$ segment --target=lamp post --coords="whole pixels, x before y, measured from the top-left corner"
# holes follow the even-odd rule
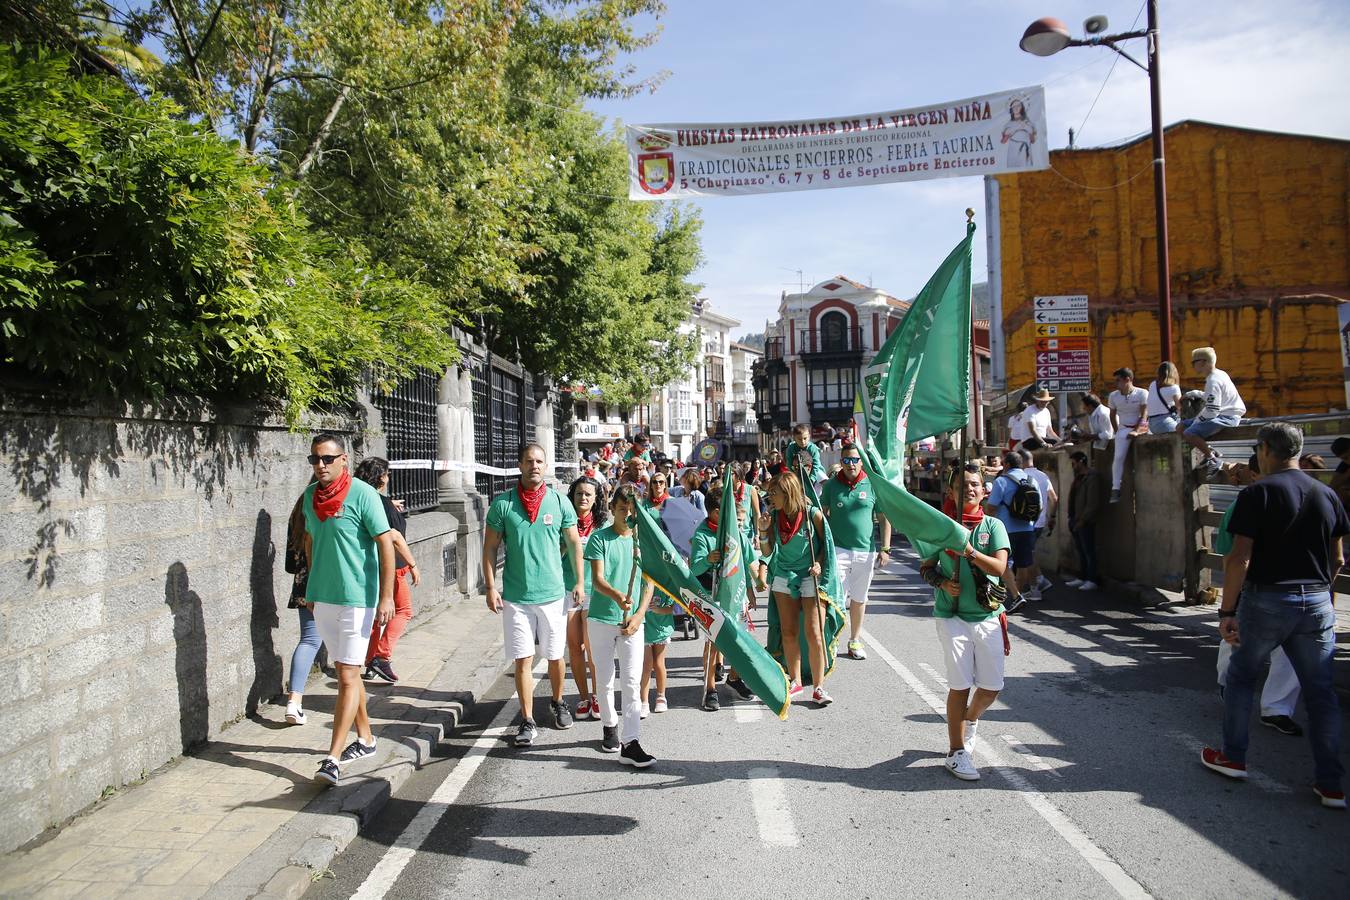
[[[1019,44],[1021,49],[1036,56],[1050,56],[1067,47],[1104,45],[1148,73],[1150,82],[1153,165],[1157,239],[1158,307],[1161,360],[1171,359],[1172,341],[1171,303],[1166,198],[1164,142],[1161,118],[1161,83],[1157,22],[1158,0],[1147,0],[1147,30],[1107,35],[1099,34],[1107,28],[1106,16],[1094,16],[1085,21],[1086,39],[1073,39],[1063,21],[1053,18],[1042,18],[1028,26]],[[1148,41],[1148,64],[1144,65],[1117,46],[1116,42],[1145,37]]]

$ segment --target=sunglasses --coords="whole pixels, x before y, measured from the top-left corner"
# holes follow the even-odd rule
[[[308,461],[311,465],[317,465],[321,462],[325,465],[330,465],[346,454],[326,455],[318,455],[312,454],[307,457]]]
[[[845,457],[847,458],[842,458],[841,462],[845,464],[861,464],[861,457]]]

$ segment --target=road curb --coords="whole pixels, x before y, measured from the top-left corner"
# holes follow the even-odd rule
[[[500,651],[503,636],[497,627],[479,639],[469,639],[447,658],[431,682],[413,693],[375,699],[370,706],[378,718],[379,705],[397,702],[417,706],[422,715],[404,715],[398,723],[382,727],[377,734],[379,749],[368,768],[340,786],[318,795],[204,895],[209,900],[238,900],[251,897],[260,900],[293,900],[303,895],[328,869],[330,863],[380,814],[388,802],[413,773],[431,761],[437,745],[471,715],[479,699],[506,670]],[[471,598],[454,606],[473,602]]]

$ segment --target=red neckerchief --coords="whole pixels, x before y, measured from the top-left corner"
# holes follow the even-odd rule
[[[659,506],[667,499],[669,495],[667,491],[664,488],[659,496],[654,496],[650,499],[650,503],[655,506]]]
[[[974,512],[970,512],[962,510],[960,517],[960,521],[963,526],[967,528],[972,529],[979,525],[985,516],[985,512],[982,506],[977,503]],[[955,559],[961,555],[948,549],[946,552]],[[957,517],[948,513],[953,518]]]
[[[350,471],[344,468],[342,475],[326,487],[322,485],[317,485],[312,500],[316,516],[321,522],[338,515],[349,491],[352,482]]]
[[[738,505],[743,501],[745,494],[745,483],[743,480],[735,491],[735,499]]]
[[[583,538],[590,535],[594,527],[594,517],[593,512],[589,512],[578,516],[577,527],[578,535]]]
[[[542,483],[536,488],[527,492],[524,488],[522,482],[518,481],[517,486],[517,492],[531,524],[535,522],[543,500],[547,492],[547,486]]]
[[[780,541],[780,544],[788,544],[800,529],[804,518],[804,512],[799,511],[789,526],[787,518],[785,513],[779,512],[777,516],[777,524]]]
[[[714,522],[711,517],[707,517],[709,518],[705,518],[704,522],[712,533],[715,535],[718,529],[718,523]]]
[[[867,477],[867,472],[860,467],[858,477],[852,481],[848,481],[843,469],[836,475],[836,479],[847,488],[851,490],[860,482]]]

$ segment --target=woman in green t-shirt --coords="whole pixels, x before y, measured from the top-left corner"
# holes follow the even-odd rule
[[[998,591],[1001,575],[1006,570],[1010,544],[1002,521],[983,514],[984,487],[979,465],[973,464],[953,471],[948,489],[961,523],[971,531],[962,555],[943,550],[921,563],[920,573],[935,589],[934,620],[942,646],[948,684],[947,709],[949,753],[946,759],[946,769],[961,780],[978,780],[980,776],[971,756],[980,715],[994,702],[1004,684],[1005,643]]]
[[[587,641],[586,614],[591,588],[591,576],[589,566],[583,563],[584,588],[581,603],[571,606],[567,612],[567,639],[570,668],[579,693],[576,718],[580,720],[599,720],[600,713],[596,695],[588,686],[594,687],[596,678],[593,660],[588,660],[589,652]],[[568,497],[577,515],[577,532],[583,546],[593,532],[604,527],[608,519],[608,513],[600,497],[600,484],[584,475],[576,480],[569,486]],[[569,562],[568,544],[565,539],[561,544],[565,587],[570,595],[575,587],[575,574]]]
[[[605,752],[619,752],[622,763],[642,768],[652,765],[656,759],[644,751],[638,742],[641,713],[640,681],[644,646],[644,621],[653,590],[649,582],[638,583],[641,575],[631,520],[639,502],[632,486],[624,485],[617,489],[611,503],[612,524],[590,535],[584,554],[592,580],[587,626],[592,656],[599,682],[598,692],[603,730],[601,749]],[[619,735],[620,715],[614,704],[615,656],[619,659],[623,713],[623,734]],[[634,601],[635,589],[640,599]]]

